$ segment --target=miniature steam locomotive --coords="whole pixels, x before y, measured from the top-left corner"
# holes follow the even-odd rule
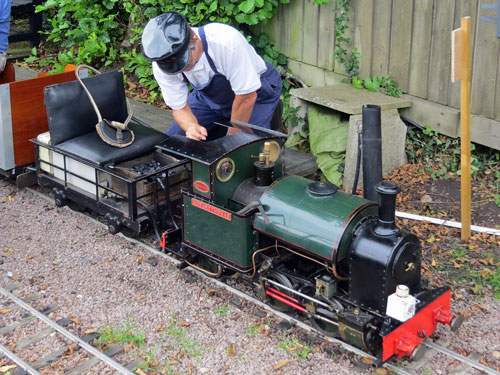
[[[461,325],[461,317],[450,312],[450,292],[449,288],[424,289],[421,279],[421,248],[417,237],[398,228],[395,223],[395,198],[399,188],[386,180],[376,186],[380,204],[341,191],[334,185],[282,173],[287,150],[283,148],[284,137],[278,133],[253,128],[209,142],[198,142],[179,136],[167,137],[140,124],[132,124],[136,139],[132,146],[118,149],[105,144],[94,134],[95,116],[84,95],[77,89],[78,83],[74,81],[46,88],[45,96],[50,132],[35,138],[37,176],[40,184],[53,189],[57,205],[69,204],[92,209],[106,216],[110,231],[134,236],[151,226],[155,232],[163,249],[180,257],[182,266],[191,266],[214,278],[236,272],[252,285],[257,295],[277,310],[288,312],[297,311],[309,319],[312,325],[326,335],[336,337],[374,354],[380,362],[407,355],[418,358],[425,349],[422,341],[435,331],[438,323],[450,325],[453,330]],[[86,77],[89,89],[101,93],[99,105],[105,116],[123,119],[127,116],[123,91],[107,83],[104,88]],[[121,87],[121,74],[112,71],[111,80]],[[116,99],[116,91],[123,95],[119,102],[109,102]]]

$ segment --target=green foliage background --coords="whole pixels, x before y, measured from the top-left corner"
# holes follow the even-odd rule
[[[138,80],[152,91],[151,101],[155,99],[158,94],[156,90],[157,86],[152,74],[151,63],[142,56],[139,43],[142,30],[148,20],[164,12],[174,10],[184,14],[191,26],[199,26],[211,22],[223,22],[242,30],[264,58],[274,65],[285,65],[287,61],[286,57],[278,52],[266,35],[251,36],[249,26],[264,22],[272,18],[276,12],[279,3],[288,3],[288,0],[133,0],[48,0],[36,7],[37,12],[45,12],[49,26],[45,32],[48,43],[53,44],[58,48],[58,53],[38,61],[40,65],[50,65],[53,72],[63,71],[65,64],[87,64],[100,69],[104,67],[123,67],[126,74],[137,76]],[[31,60],[37,59],[35,50]]]

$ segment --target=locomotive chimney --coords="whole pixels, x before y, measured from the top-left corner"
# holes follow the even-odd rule
[[[374,189],[379,195],[380,199],[378,224],[374,228],[375,233],[381,236],[388,236],[397,233],[399,230],[395,223],[395,215],[396,195],[400,192],[400,188],[394,182],[388,181],[381,181]]]
[[[382,181],[382,160],[381,137],[381,107],[376,105],[367,105],[362,107],[362,150],[363,178],[363,184],[364,198],[375,202],[379,202],[378,197],[374,189],[375,185]]]

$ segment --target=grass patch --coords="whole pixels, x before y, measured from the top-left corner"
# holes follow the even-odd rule
[[[201,344],[197,340],[187,337],[187,332],[185,327],[178,326],[175,317],[172,317],[170,320],[169,326],[162,332],[169,336],[170,336],[181,349],[181,350],[188,358],[197,357],[201,355]]]
[[[310,346],[306,345],[300,343],[298,339],[294,338],[291,339],[285,336],[284,336],[278,345],[278,347],[286,351],[291,354],[295,354],[302,359],[307,360],[311,351]]]
[[[214,314],[217,315],[223,315],[231,311],[231,308],[226,304],[223,305],[214,309]]]
[[[113,344],[121,343],[124,344],[131,343],[135,345],[140,348],[144,345],[145,340],[145,336],[143,331],[136,328],[131,322],[127,322],[121,327],[116,327],[108,326],[104,327],[99,330],[99,336],[97,340],[97,343],[102,346],[104,345],[109,346]]]

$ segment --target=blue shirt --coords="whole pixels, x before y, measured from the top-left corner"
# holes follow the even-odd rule
[[[8,39],[10,26],[10,22],[11,0],[0,0],[0,52],[6,52],[8,48]]]

